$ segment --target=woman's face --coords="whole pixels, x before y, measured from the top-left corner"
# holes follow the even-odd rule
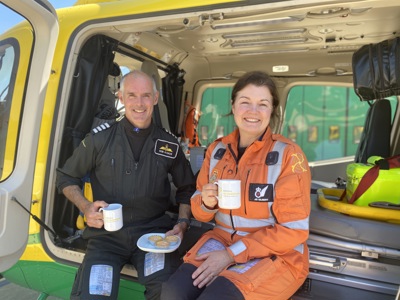
[[[250,84],[238,92],[235,100],[232,105],[232,110],[236,124],[240,132],[241,139],[256,139],[265,131],[270,122],[271,115],[273,108],[273,100],[269,89],[264,86],[257,86]]]

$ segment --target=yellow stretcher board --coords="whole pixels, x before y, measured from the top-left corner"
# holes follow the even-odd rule
[[[317,190],[318,196],[318,201],[319,205],[327,209],[351,216],[356,217],[382,221],[400,224],[400,210],[373,207],[359,206],[352,204],[348,204],[345,196],[341,201],[341,197],[344,191],[343,189],[335,189],[323,188]]]

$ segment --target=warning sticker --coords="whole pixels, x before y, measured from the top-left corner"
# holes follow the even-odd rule
[[[164,269],[165,263],[165,254],[163,253],[154,253],[150,252],[145,255],[144,274],[144,276],[148,276],[160,270]]]
[[[93,295],[111,296],[112,286],[113,270],[112,266],[106,265],[93,265],[91,269],[89,283],[89,293]]]

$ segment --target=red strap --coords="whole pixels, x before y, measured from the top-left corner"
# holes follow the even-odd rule
[[[348,203],[352,204],[353,203],[373,184],[377,177],[378,177],[381,163],[380,164],[378,160],[378,163],[376,164],[365,173],[360,182],[358,186],[352,196],[348,201]],[[398,155],[391,157],[383,159],[383,160],[387,161],[387,163],[389,167],[389,169],[394,168],[399,168],[400,166],[400,155]]]

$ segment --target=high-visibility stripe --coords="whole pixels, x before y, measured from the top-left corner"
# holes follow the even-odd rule
[[[273,165],[268,165],[268,170],[267,183],[272,183],[274,187],[275,187],[275,184],[277,181],[281,172],[282,161],[283,157],[283,153],[286,146],[286,143],[281,142],[277,141],[274,145],[273,151],[277,151],[279,154],[277,163]],[[273,190],[273,198],[275,198],[275,188]],[[269,208],[271,208],[270,205]]]
[[[198,190],[194,191],[196,192],[190,197],[192,198],[198,195],[199,194],[200,194],[202,193]]]
[[[226,224],[230,226],[234,225],[234,227],[239,228],[255,228],[269,226],[274,226],[275,224],[275,218],[271,217],[267,219],[252,219],[233,215],[232,218],[229,214],[221,213],[220,212],[216,214],[216,220],[220,222],[221,223]],[[231,218],[232,220],[234,224],[231,224]]]
[[[227,232],[230,234],[233,234],[234,233],[240,236],[245,236],[251,233],[243,231],[237,230],[236,230],[229,228],[222,227],[222,226],[217,224],[215,227],[216,228],[218,228]]]
[[[246,245],[241,241],[240,240],[230,246],[229,247],[235,256],[239,255],[239,254],[247,249]]]
[[[214,158],[214,157],[218,150],[222,148],[225,149],[226,149],[226,146],[221,142],[220,141],[214,149],[211,155],[210,164],[210,178],[211,176],[211,172],[214,168],[218,162],[219,160]]]
[[[223,227],[220,225],[216,225],[215,228],[218,228],[227,232],[230,234],[231,234],[235,233],[236,235],[243,236],[250,234],[249,232],[239,231],[234,230]],[[239,241],[229,247],[235,255],[237,255],[242,251],[238,252],[239,248],[241,250],[243,249],[242,246],[244,246],[244,251],[247,247],[246,248],[243,242]],[[293,249],[296,251],[302,254],[304,253],[304,244],[299,244]],[[237,243],[241,243],[241,245],[240,247],[236,246]]]
[[[293,249],[295,250],[302,254],[304,253],[304,244],[300,244]]]
[[[309,228],[309,219],[307,216],[307,218],[300,220],[289,222],[284,223],[280,223],[280,225],[281,225],[288,228],[293,229],[308,230]]]

